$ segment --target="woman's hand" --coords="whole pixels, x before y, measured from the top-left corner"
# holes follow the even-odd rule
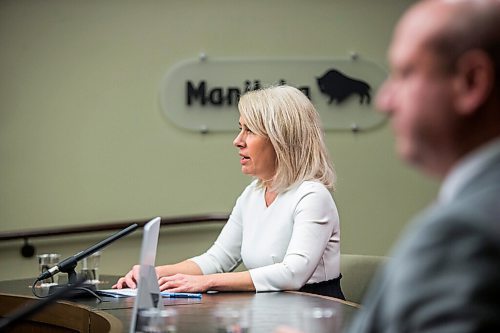
[[[205,275],[197,275],[175,274],[175,275],[160,277],[158,281],[161,291],[165,290],[169,292],[204,292],[210,289],[209,276]]]
[[[140,265],[134,265],[132,269],[123,277],[119,278],[117,282],[112,287],[112,288],[121,289],[125,287],[133,288],[134,290],[137,286],[137,284],[139,277],[139,275]]]
[[[125,276],[118,279],[117,283],[112,286],[112,288],[120,289],[128,287],[133,289],[137,288],[137,284],[139,279],[139,275],[140,265],[134,265],[133,267]],[[155,270],[157,277],[159,276],[158,269],[160,268],[155,268]]]
[[[202,274],[201,270],[197,264],[190,260],[185,260],[183,262],[171,265],[167,265],[159,266],[155,267],[156,275],[159,280],[161,276],[165,277],[174,275],[179,272],[182,272],[186,274],[195,275]],[[115,285],[112,286],[112,288],[122,289],[128,287],[133,289],[137,288],[137,284],[139,280],[139,273],[140,265],[134,265],[132,269],[123,277],[120,278]],[[160,287],[163,284],[159,281]],[[167,288],[161,289],[163,290]]]

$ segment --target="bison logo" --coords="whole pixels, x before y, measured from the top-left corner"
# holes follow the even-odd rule
[[[339,71],[334,69],[330,69],[321,77],[317,78],[317,83],[321,92],[329,96],[329,105],[334,101],[338,104],[343,103],[350,95],[354,94],[359,95],[359,103],[361,104],[365,103],[370,104],[371,100],[370,91],[370,87],[366,82],[349,77]]]

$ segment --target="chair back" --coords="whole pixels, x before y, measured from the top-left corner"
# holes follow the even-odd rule
[[[377,271],[388,259],[388,257],[382,256],[359,255],[351,254],[341,254],[340,263],[340,271],[342,275],[341,284],[342,289],[347,301],[361,304],[364,296],[369,286],[372,279],[375,275]]]

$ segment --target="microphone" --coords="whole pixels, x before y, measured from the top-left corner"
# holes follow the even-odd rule
[[[59,272],[68,273],[68,281],[70,284],[76,282],[76,273],[74,270],[77,265],[78,261],[79,261],[89,256],[103,248],[118,239],[123,237],[138,228],[138,224],[133,224],[128,227],[116,233],[96,244],[85,250],[81,251],[74,255],[67,258],[58,264],[46,271],[41,274],[37,279],[37,282],[51,277]]]

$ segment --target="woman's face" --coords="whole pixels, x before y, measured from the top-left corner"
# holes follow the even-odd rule
[[[240,116],[239,123],[240,132],[233,142],[233,143],[239,150],[240,162],[242,169],[242,173],[254,176],[263,181],[270,180],[274,175],[276,171],[276,154],[269,138],[257,135],[250,130],[246,125],[244,119]]]

